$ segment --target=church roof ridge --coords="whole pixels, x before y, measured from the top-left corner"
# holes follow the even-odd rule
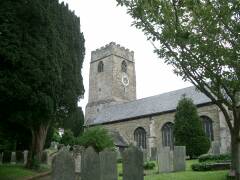
[[[206,95],[198,91],[194,86],[190,86],[190,87],[183,88],[181,89],[175,90],[157,95],[152,96],[132,101],[126,102],[119,104],[113,105],[109,107],[102,110],[91,125],[98,124],[114,122],[126,119],[129,119],[148,115],[161,113],[171,111],[176,109],[179,100],[181,99],[182,95],[186,95],[186,97],[188,97],[192,99],[195,105],[199,105],[203,104],[210,103],[211,101]]]

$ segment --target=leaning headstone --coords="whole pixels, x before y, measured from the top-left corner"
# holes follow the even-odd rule
[[[116,152],[109,150],[105,150],[99,153],[100,160],[100,180],[116,180],[118,179],[117,168],[117,156]]]
[[[24,153],[24,165],[28,164],[27,163],[28,154],[28,150],[24,150],[23,155]]]
[[[150,160],[152,161],[156,161],[157,159],[157,149],[158,148],[154,147],[152,148],[151,149],[151,155]]]
[[[3,154],[1,151],[0,156],[0,164],[2,164]]]
[[[12,152],[11,155],[11,164],[16,164],[16,152]]]
[[[83,156],[81,159],[81,180],[100,180],[100,161],[99,154],[91,147],[89,147],[84,151]]]
[[[56,156],[53,160],[52,167],[52,180],[75,180],[75,163],[73,158],[70,153],[64,150],[61,150]]]
[[[141,150],[140,150],[136,147],[131,146],[123,152],[123,180],[143,180],[144,178],[143,160],[143,154]]]
[[[185,146],[174,146],[173,155],[173,167],[174,171],[185,171],[186,167],[186,161],[185,163],[186,154],[186,150]]]
[[[173,172],[173,151],[170,150],[170,147],[164,147],[160,149],[158,155],[158,170],[160,173],[164,173]]]

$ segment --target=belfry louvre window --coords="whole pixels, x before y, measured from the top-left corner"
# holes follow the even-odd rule
[[[162,128],[162,141],[163,147],[167,147],[168,146],[172,149],[174,144],[173,131],[173,123],[169,122],[165,124],[164,124]]]
[[[104,70],[104,65],[102,61],[101,60],[98,64],[98,72],[103,72]]]
[[[134,131],[134,139],[137,144],[137,147],[141,148],[146,149],[146,131],[143,129],[145,128],[139,127]]]
[[[127,65],[126,61],[122,61],[121,68],[122,72],[128,73],[127,72]]]
[[[214,139],[213,128],[213,121],[207,116],[201,116],[203,128],[205,133],[209,139],[211,141],[215,140]]]

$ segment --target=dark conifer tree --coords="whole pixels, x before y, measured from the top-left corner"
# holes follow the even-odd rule
[[[179,102],[176,111],[174,123],[174,133],[175,143],[173,144],[177,145],[186,146],[186,153],[191,157],[189,158],[197,157],[200,155],[208,152],[210,145],[209,139],[207,137],[204,132],[200,118],[198,115],[196,106],[194,105],[192,100],[191,99],[184,96]]]
[[[27,166],[31,168],[33,159],[40,160],[41,154],[49,127],[61,120],[61,116],[67,117],[76,110],[78,101],[83,95],[84,91],[81,72],[85,49],[84,48],[84,37],[80,30],[80,22],[78,17],[63,4],[59,4],[57,0],[20,0],[16,1],[10,0],[3,0],[0,6],[0,119],[9,122],[11,121],[23,125],[31,131],[32,137],[29,160]]]

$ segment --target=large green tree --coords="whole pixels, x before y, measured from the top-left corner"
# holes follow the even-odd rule
[[[49,126],[57,123],[58,125],[62,115],[67,116],[76,110],[78,101],[84,93],[81,72],[85,49],[84,48],[84,39],[83,35],[80,31],[80,22],[78,17],[63,4],[59,4],[58,0],[20,0],[16,1],[12,0],[3,0],[0,5],[0,103],[0,119],[9,122],[19,123],[30,129],[32,137],[28,167],[32,167],[32,159],[40,159]]]
[[[175,73],[184,79],[189,81],[196,86],[196,88],[209,97],[219,108],[223,113],[231,133],[232,168],[237,174],[236,179],[240,179],[240,149],[240,101],[239,97],[240,83],[240,0],[147,0],[117,0],[119,4],[127,7],[128,13],[132,16],[134,20],[133,24],[138,28],[142,30],[155,47],[155,52],[169,64],[175,68]]]
[[[192,101],[193,100],[184,96],[179,101],[177,106],[176,111],[174,122],[174,143],[175,145],[186,146],[186,152],[189,157],[190,155],[190,158],[197,157],[202,154],[203,154],[207,153],[210,147],[210,143],[209,140],[205,134],[200,118],[197,112],[197,108]]]

